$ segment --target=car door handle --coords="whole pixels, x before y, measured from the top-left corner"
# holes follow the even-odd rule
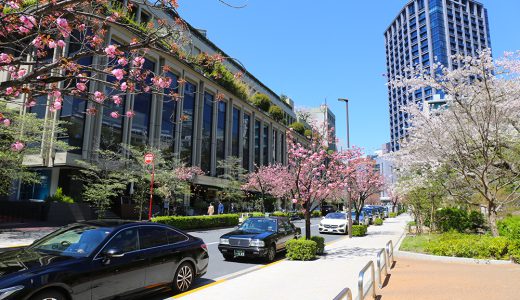
[[[142,257],[141,257],[137,257],[131,260],[134,262],[139,262],[144,261],[147,259]]]

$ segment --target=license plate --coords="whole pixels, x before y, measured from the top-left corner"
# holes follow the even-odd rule
[[[239,256],[245,256],[245,251],[243,250],[234,250],[234,256],[238,257]]]

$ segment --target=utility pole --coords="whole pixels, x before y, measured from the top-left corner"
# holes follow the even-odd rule
[[[350,191],[348,191],[349,186],[348,188],[347,186],[346,202],[347,200],[347,208],[348,228],[348,232],[349,238],[352,238],[352,215],[351,210],[352,212]],[[343,102],[345,102],[346,106],[346,131],[347,141],[346,139],[347,147],[347,151],[350,150],[350,145],[349,124],[349,114],[348,103],[349,99],[345,98],[339,98],[338,101]]]

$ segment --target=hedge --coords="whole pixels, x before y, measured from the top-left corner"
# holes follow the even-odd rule
[[[520,216],[516,216],[514,217],[510,217],[504,218],[504,219],[497,222],[498,229],[501,236],[504,236],[513,240],[517,240],[520,241]]]
[[[195,229],[200,229],[220,227],[227,227],[234,226],[238,225],[239,221],[239,214],[220,214],[222,215],[202,216],[161,216],[153,218],[152,221],[153,222],[170,225],[182,230]]]
[[[272,104],[270,98],[265,94],[259,93],[252,95],[251,100],[252,104],[257,107],[266,112],[269,112],[269,110]]]
[[[380,218],[376,218],[374,222],[374,225],[379,226],[383,225],[383,220]]]
[[[484,259],[492,258],[495,259],[509,259],[508,251],[509,253],[508,247],[510,243],[508,239],[504,237],[496,237],[481,235],[476,235],[456,233],[448,233],[440,235],[435,241],[431,241],[425,248],[425,252],[430,253],[435,255]]]
[[[279,106],[273,105],[269,108],[269,113],[270,115],[275,121],[280,122],[284,117],[284,113],[282,109]]]
[[[298,239],[293,239],[289,240],[286,244],[286,258],[290,260],[303,260],[303,261],[315,259],[317,251],[317,243],[313,240],[306,240],[303,238]]]
[[[397,217],[397,213],[395,212],[390,212],[389,215],[390,219],[391,218]]]
[[[324,253],[325,244],[325,240],[323,237],[319,236],[311,236],[311,240],[315,242],[316,242],[317,246],[317,250],[316,254],[321,255]]]
[[[368,226],[364,225],[352,225],[352,236],[364,236],[366,234]]]
[[[316,210],[312,212],[312,217],[322,217],[322,212],[318,210]]]

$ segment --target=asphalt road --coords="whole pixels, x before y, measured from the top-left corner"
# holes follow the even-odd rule
[[[193,284],[192,289],[208,284],[231,274],[242,271],[246,272],[247,269],[267,264],[264,260],[258,259],[244,259],[232,261],[225,261],[218,249],[218,245],[221,234],[222,235],[233,230],[233,228],[226,228],[224,229],[197,231],[188,232],[192,235],[203,239],[207,246],[210,258],[209,261],[208,271],[203,277],[196,280]],[[311,234],[321,236],[325,238],[325,244],[329,243],[345,236],[344,235],[330,234],[320,234],[318,231],[318,225],[321,218],[311,219]],[[305,224],[304,219],[292,222],[297,226],[301,228],[302,234],[305,234]],[[159,295],[150,300],[158,300],[174,296],[171,292]],[[277,256],[277,260],[283,259],[285,254],[280,252]]]

